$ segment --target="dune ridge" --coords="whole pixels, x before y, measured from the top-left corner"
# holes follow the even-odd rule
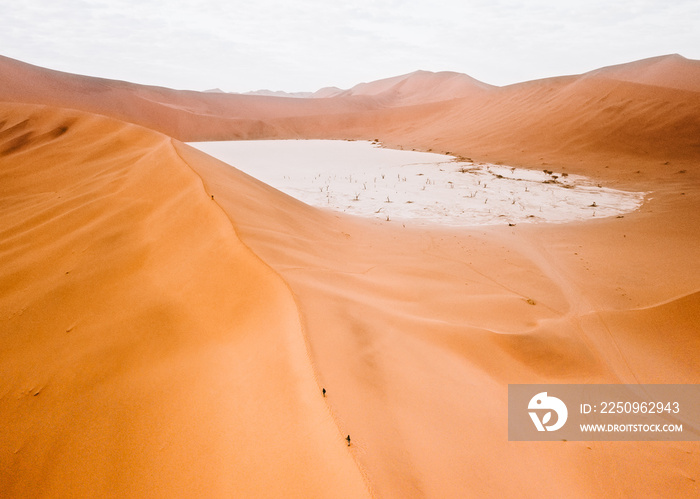
[[[688,59],[678,54],[671,54],[603,68],[588,73],[589,76],[600,76],[622,81],[697,92],[700,91],[700,61]]]
[[[373,96],[384,105],[393,107],[410,105],[418,103],[437,102],[475,95],[479,95],[497,87],[479,81],[465,74],[444,71],[436,73],[425,71],[416,71],[408,74],[356,85],[349,90],[339,90],[333,94],[327,91],[323,93],[324,97]]]
[[[267,133],[264,120],[271,117],[288,116],[306,116],[310,114],[337,112],[338,105],[328,100],[295,99],[277,97],[174,90],[166,88],[134,84],[128,82],[83,76],[45,69],[5,57],[0,56],[0,101],[20,102],[65,107],[104,115],[150,128],[182,140],[189,140],[202,133],[216,136],[227,133],[229,138],[252,137]],[[373,104],[362,96],[344,100],[343,111],[367,108]]]
[[[367,486],[323,401],[304,346],[296,305],[286,285],[238,239],[227,217],[206,192],[200,178],[179,158],[168,137],[101,117],[51,108],[2,104],[6,135],[1,142],[2,239],[0,384],[2,432],[0,484],[4,496],[106,496],[220,495],[319,496],[329,489],[339,496],[360,497],[368,495]],[[20,145],[13,138],[12,122],[24,123],[17,131],[32,135]]]
[[[700,96],[696,93],[698,62],[673,55],[629,63],[576,76],[557,77],[496,88],[456,73],[418,72],[356,86],[335,96],[309,99],[181,91],[67,74],[40,68],[4,57],[0,58],[0,100],[56,105],[103,114],[151,128],[183,141],[283,138],[333,138],[380,139],[389,146],[455,153],[484,161],[513,163],[517,166],[537,167],[557,162],[570,166],[585,162],[588,170],[593,162],[620,163],[640,155],[652,155],[660,161],[680,161],[698,154]],[[650,73],[666,75],[667,83],[648,77]]]

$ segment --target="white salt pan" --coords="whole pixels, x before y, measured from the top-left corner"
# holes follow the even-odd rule
[[[463,226],[489,224],[535,222],[565,222],[621,215],[636,210],[644,201],[644,193],[622,191],[599,186],[585,177],[554,172],[536,171],[489,164],[478,164],[439,154],[387,149],[366,141],[273,140],[269,141],[235,141],[190,143],[195,147],[308,204],[357,215],[395,221],[406,219],[421,222]]]

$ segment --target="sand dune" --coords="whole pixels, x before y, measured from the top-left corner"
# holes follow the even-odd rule
[[[456,73],[419,72],[360,85],[335,97],[307,99],[182,91],[86,77],[47,70],[0,56],[0,100],[55,105],[102,114],[151,128],[184,141],[278,138],[378,138],[391,146],[457,153],[479,160],[534,167],[559,161],[571,168],[582,162],[588,171],[593,160],[602,163],[649,155],[662,162],[696,156],[698,145],[700,95],[694,92],[644,83],[648,69],[674,67],[665,73],[682,87],[692,86],[698,62],[672,56],[666,57],[619,66],[610,74],[629,75],[615,79],[592,72],[585,75],[545,79],[501,88],[493,87]]]
[[[310,364],[294,299],[285,283],[240,241],[229,219],[207,193],[200,177],[180,158],[167,137],[134,126],[70,111],[3,104],[2,177],[2,242],[0,366],[0,433],[0,488],[4,497],[131,496],[321,496],[330,490],[334,496],[361,497],[368,494],[366,484],[322,398]]]
[[[151,128],[182,140],[211,139],[222,135],[228,138],[256,136],[272,133],[262,120],[278,117],[291,116],[303,117],[311,115],[353,111],[376,107],[373,99],[361,96],[335,101],[323,99],[294,99],[279,97],[171,90],[166,88],[133,84],[126,82],[75,75],[41,68],[8,58],[0,56],[0,100],[67,107],[105,115]]]
[[[672,55],[662,56],[604,68],[590,72],[589,76],[600,76],[617,80],[676,89],[700,92],[700,61],[687,59],[677,54]]]
[[[361,83],[348,90],[342,91],[329,95],[330,97],[365,96],[373,96],[384,105],[401,106],[431,102],[436,102],[476,95],[480,95],[495,87],[476,80],[464,74],[449,72],[434,73],[425,71],[417,71],[408,74],[367,83]]]
[[[700,97],[697,93],[586,76],[554,78],[505,87],[488,93],[451,102],[445,102],[319,117],[315,120],[282,118],[269,122],[280,137],[380,139],[389,146],[457,154],[480,161],[521,166],[562,169],[574,173],[599,175],[617,178],[623,167],[628,180],[634,181],[634,172],[651,164],[653,169],[644,173],[654,175],[678,172],[677,163],[694,164],[698,153],[700,130]]]
[[[58,74],[2,59],[0,95],[0,108],[0,385],[0,488],[5,496],[211,496],[326,497],[641,496],[690,497],[698,494],[700,459],[696,442],[508,442],[507,437],[507,384],[512,383],[700,383],[698,278],[700,117],[697,92],[650,83],[630,65],[626,79],[589,75],[550,79],[490,89],[448,101],[391,106],[369,95],[308,99],[238,96],[217,107],[218,94],[201,95]],[[454,229],[372,221],[311,208],[190,147],[157,132],[84,111],[109,115],[190,140],[239,137],[378,138],[390,145],[458,154],[538,168],[558,167],[652,195],[639,211],[617,218],[575,224]],[[402,93],[391,84],[381,92]]]

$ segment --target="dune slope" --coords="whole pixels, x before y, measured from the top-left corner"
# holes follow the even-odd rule
[[[624,64],[606,67],[590,72],[588,76],[600,76],[617,80],[676,89],[700,92],[700,61],[687,59],[677,54],[660,56]]]
[[[689,323],[696,316],[697,264],[678,266],[697,237],[697,215],[665,226],[654,223],[656,206],[634,216],[582,225],[448,230],[425,230],[378,222],[368,222],[312,209],[282,195],[194,149],[178,145],[179,152],[205,179],[223,208],[237,221],[242,238],[288,281],[298,300],[320,382],[328,389],[328,401],[353,436],[353,448],[379,497],[466,497],[490,495],[569,496],[658,494],[685,495],[697,493],[694,444],[521,443],[507,442],[507,383],[698,382],[700,372],[689,360],[700,347],[700,339]],[[660,312],[654,325],[638,330],[644,319],[636,310],[651,307],[673,295],[679,297],[673,315]],[[599,257],[613,235],[632,240],[650,238],[659,243],[652,253],[643,246],[618,242],[615,254]],[[661,351],[655,347],[673,334],[674,343]]]
[[[202,181],[177,154],[168,137],[131,125],[77,112],[44,107],[3,104],[0,138],[0,260],[0,464],[0,487],[3,497],[59,497],[78,496],[153,497],[174,496],[361,497],[368,494],[366,484],[322,398],[310,364],[295,302],[284,282],[240,241],[229,219],[206,191]]]
[[[208,140],[220,138],[252,138],[273,132],[265,124],[264,120],[287,116],[302,117],[319,114],[332,114],[338,112],[348,112],[377,107],[375,99],[365,96],[356,96],[339,99],[296,99],[280,97],[185,91],[66,73],[38,67],[0,55],[0,101],[19,102],[60,106],[101,114],[147,127],[183,140]]]

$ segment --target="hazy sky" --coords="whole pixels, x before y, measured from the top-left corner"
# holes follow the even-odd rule
[[[535,0],[525,1],[503,0],[369,0],[334,2],[327,0],[159,0],[0,0],[0,54],[52,69],[163,86],[201,90],[218,87],[228,91],[267,89],[293,91],[313,91],[325,86],[350,87],[358,83],[421,70],[464,72],[484,82],[501,85],[551,76],[580,73],[603,66],[671,53],[700,60],[700,0]]]

